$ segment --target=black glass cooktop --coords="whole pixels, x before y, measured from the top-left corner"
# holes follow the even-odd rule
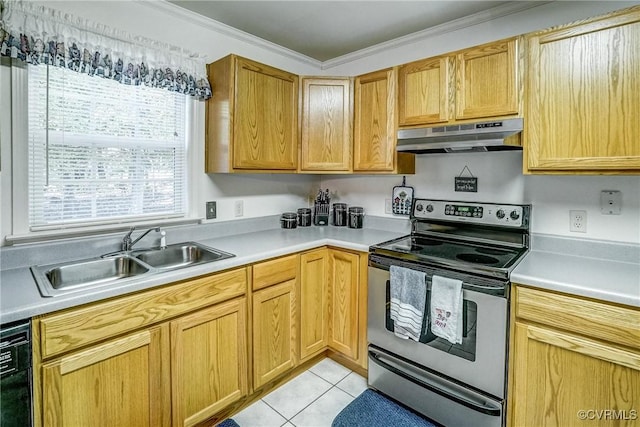
[[[376,245],[371,248],[373,252],[426,262],[433,261],[443,261],[448,264],[461,265],[473,265],[501,269],[509,268],[526,250],[518,248],[510,248],[463,242],[410,235]]]

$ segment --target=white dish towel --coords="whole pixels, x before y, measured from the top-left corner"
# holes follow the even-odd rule
[[[458,344],[462,343],[462,329],[463,325],[462,316],[463,303],[462,288],[462,281],[458,280],[434,275],[432,279],[430,317],[431,315],[431,331],[437,336],[446,339],[453,344]]]
[[[422,331],[422,324],[426,309],[426,278],[424,272],[417,271],[398,266],[392,265],[390,268],[390,312],[391,318],[394,322],[394,334],[399,337],[405,339],[410,338],[418,342]]]

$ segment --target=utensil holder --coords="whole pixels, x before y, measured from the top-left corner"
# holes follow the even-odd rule
[[[329,224],[329,217],[330,203],[322,203],[316,201],[314,204],[314,225],[321,226],[325,226]]]

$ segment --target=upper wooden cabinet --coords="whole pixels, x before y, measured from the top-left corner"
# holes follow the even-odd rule
[[[206,105],[205,173],[241,172],[320,173],[415,173],[415,159],[413,154],[403,153],[395,154],[396,131],[395,70],[391,69],[356,77],[355,90],[352,78],[304,78],[299,89],[299,76],[234,55],[230,55],[208,65],[208,74],[214,95]],[[354,95],[357,101],[356,114],[354,118]],[[298,115],[302,123],[298,129]],[[302,92],[298,109],[300,87]]]
[[[600,426],[637,426],[639,413],[636,402],[640,401],[640,311],[635,308],[518,286],[514,289],[511,358],[508,414],[510,427],[579,427],[589,423]]]
[[[301,85],[302,89],[300,166],[300,170],[306,172],[347,172],[352,170],[352,150],[353,142],[352,133],[353,111],[353,81],[349,78],[301,78]]]
[[[604,16],[554,28],[528,35],[528,78],[525,129],[525,172],[560,173],[639,173],[640,166],[640,7],[634,7]]]
[[[467,120],[517,115],[520,113],[518,64],[517,39],[513,38],[482,45],[449,54],[417,61],[400,66],[398,73],[398,87],[399,126],[425,125]]]
[[[450,91],[452,62],[448,56],[443,56],[416,61],[399,67],[398,76],[398,94],[399,126],[448,122],[450,115]]]
[[[208,65],[208,74],[213,91],[213,96],[207,103],[206,124],[205,173],[251,171],[284,172],[297,170],[298,150],[297,120],[298,110],[298,76],[293,74],[234,55],[230,55]]]
[[[455,116],[456,120],[474,119],[514,115],[519,113],[519,104],[518,93],[519,81],[517,73],[518,67],[517,43],[516,38],[490,43],[464,50],[456,54],[456,77]]]
[[[396,153],[397,124],[396,109],[396,68],[391,68],[359,76],[355,80],[354,149],[354,159],[353,170],[361,172],[382,172],[415,173],[415,159],[413,154],[401,153]]]

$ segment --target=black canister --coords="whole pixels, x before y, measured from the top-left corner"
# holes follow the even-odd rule
[[[347,226],[347,203],[333,203],[333,226]]]
[[[297,211],[297,216],[298,226],[302,227],[306,227],[311,226],[312,222],[312,210],[309,208],[299,208]]]
[[[281,215],[281,219],[280,220],[281,224],[281,228],[288,229],[295,229],[297,225],[297,214],[293,212],[286,212]]]
[[[361,207],[350,207],[348,210],[349,223],[348,224],[349,228],[363,228],[364,209]]]

